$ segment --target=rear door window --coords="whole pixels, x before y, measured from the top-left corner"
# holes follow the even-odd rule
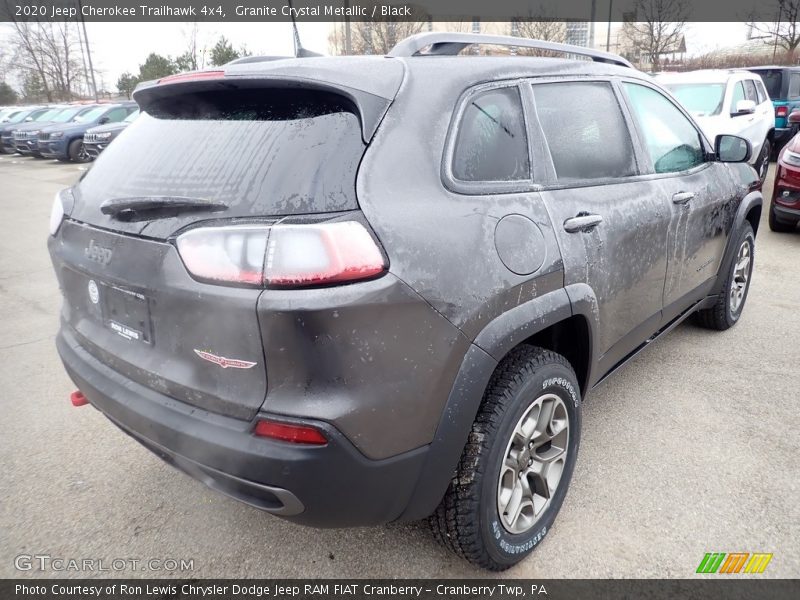
[[[630,100],[632,109],[656,173],[669,173],[685,171],[701,164],[705,161],[703,146],[699,132],[685,115],[668,99],[664,95],[650,87],[629,83],[623,83]]]
[[[743,82],[739,81],[734,84],[732,98],[729,112],[732,114],[736,113],[736,108],[739,101],[747,99],[746,98],[745,90]]]
[[[611,85],[606,82],[564,82],[564,83],[533,84],[536,112],[548,146],[558,182],[626,177],[637,173],[630,133]]]
[[[515,86],[484,91],[475,95],[468,100],[461,117],[453,153],[452,172],[455,179],[466,182],[494,182],[527,180],[531,178],[528,143],[519,90]]]
[[[760,104],[769,100],[766,91],[762,82],[760,81],[756,81],[755,84],[757,90],[758,96],[758,103]]]
[[[754,102],[757,104],[759,103],[758,96],[755,86],[753,81],[748,79],[743,81],[745,92],[745,98]]]

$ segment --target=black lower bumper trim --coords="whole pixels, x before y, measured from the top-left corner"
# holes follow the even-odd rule
[[[335,527],[376,525],[396,520],[406,508],[428,451],[427,446],[382,460],[372,460],[365,457],[337,430],[326,422],[303,421],[323,431],[329,442],[323,446],[307,446],[254,437],[252,433],[253,423],[200,410],[131,381],[103,364],[81,347],[65,325],[57,337],[57,348],[69,375],[91,404],[127,433],[168,462],[214,489],[260,509],[303,524],[321,527]]]

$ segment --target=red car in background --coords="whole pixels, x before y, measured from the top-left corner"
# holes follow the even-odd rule
[[[797,133],[783,148],[778,155],[771,203],[769,209],[769,225],[771,230],[777,232],[789,232],[794,231],[800,219],[800,133]],[[793,111],[789,117],[789,122],[794,125],[800,124],[800,111]]]

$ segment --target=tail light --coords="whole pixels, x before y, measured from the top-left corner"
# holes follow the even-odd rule
[[[782,118],[787,116],[788,112],[788,107],[786,106],[780,106],[776,107],[775,112],[776,117],[780,117]]]
[[[61,197],[61,192],[58,192],[55,197],[51,209],[49,224],[49,231],[50,235],[55,236],[58,231],[65,215],[63,203]]]
[[[195,278],[212,283],[222,284],[229,283],[259,287],[299,287],[351,282],[366,279],[380,274],[386,270],[386,262],[376,242],[361,223],[352,220],[329,223],[262,226],[256,225],[241,225],[218,227],[202,227],[190,230],[178,237],[176,241],[179,252],[187,269]]]
[[[258,437],[265,437],[293,443],[313,445],[322,445],[327,444],[328,440],[320,430],[310,426],[293,424],[268,420],[258,420],[252,434]]]

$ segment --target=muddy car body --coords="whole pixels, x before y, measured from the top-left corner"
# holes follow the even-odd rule
[[[408,39],[388,57],[308,58],[231,65],[220,71],[177,76],[140,86],[135,94],[143,113],[100,157],[82,181],[55,201],[49,248],[65,299],[57,345],[65,367],[85,398],[127,433],[171,463],[217,490],[279,516],[314,526],[356,526],[427,517],[445,543],[477,565],[505,569],[532,550],[547,532],[563,500],[578,449],[581,397],[652,340],[698,310],[711,327],[730,327],[741,313],[725,309],[744,230],[757,228],[761,199],[751,167],[731,169],[680,108],[673,109],[692,129],[694,150],[676,149],[658,164],[687,167],[659,174],[642,140],[626,85],[661,95],[657,85],[616,56],[544,43],[546,47],[590,54],[594,62],[548,58],[475,58],[443,55],[486,38],[431,34]],[[552,128],[562,120],[551,98],[570,96],[606,102],[617,114],[559,135]],[[598,133],[624,157],[592,163]],[[527,484],[527,499],[512,519],[507,507]],[[548,412],[548,425],[527,432],[528,422]],[[527,431],[524,449],[516,443],[516,431]],[[748,160],[745,149],[728,160]]]

